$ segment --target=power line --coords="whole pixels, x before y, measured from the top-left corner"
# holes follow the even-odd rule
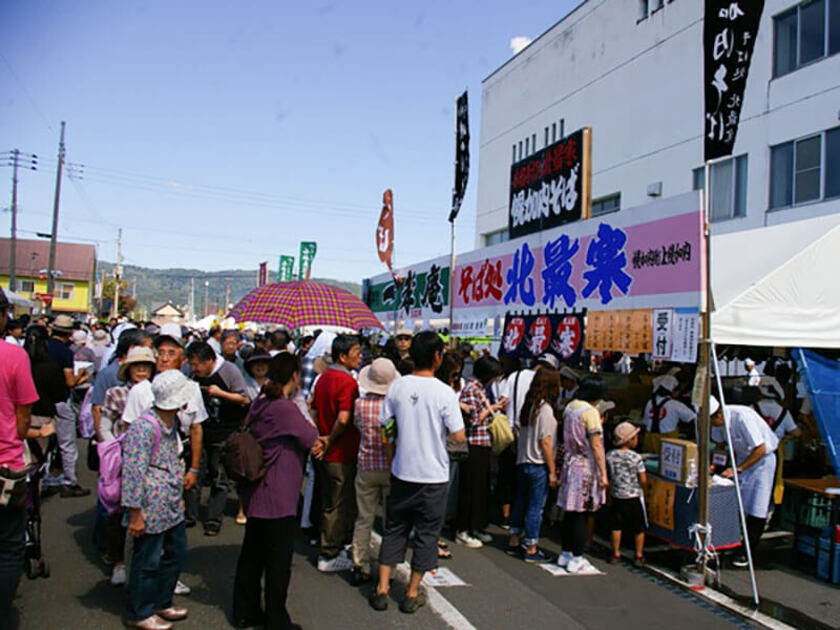
[[[55,132],[49,121],[31,94],[26,87],[26,86],[16,73],[7,58],[0,51],[0,57],[4,62],[8,70],[28,99],[36,112],[38,113],[42,120],[50,131]]]

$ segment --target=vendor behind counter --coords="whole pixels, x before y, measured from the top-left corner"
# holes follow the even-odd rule
[[[652,383],[653,397],[646,403],[643,414],[646,430],[643,442],[643,452],[659,454],[662,438],[679,438],[679,423],[694,423],[697,417],[696,411],[673,397],[679,383],[678,379],[669,373],[655,378]]]

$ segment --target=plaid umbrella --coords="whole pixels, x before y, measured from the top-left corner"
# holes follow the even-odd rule
[[[357,330],[364,328],[382,328],[382,324],[362,301],[347,290],[313,281],[306,280],[268,284],[253,290],[235,305],[228,315],[239,321],[251,321],[263,323],[276,323],[291,329],[312,325],[328,325],[341,326]]]

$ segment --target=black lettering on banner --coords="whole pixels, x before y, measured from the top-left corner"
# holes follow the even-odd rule
[[[705,161],[733,154],[749,67],[765,0],[705,0],[704,46],[704,84],[705,98],[704,151]]]

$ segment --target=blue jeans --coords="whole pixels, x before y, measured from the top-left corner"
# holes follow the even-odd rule
[[[542,515],[548,492],[548,469],[546,465],[526,463],[517,465],[517,475],[516,494],[512,509],[510,533],[514,535],[522,535],[524,525],[524,537],[522,541],[526,546],[536,545],[539,537]]]
[[[23,508],[13,507],[0,507],[0,628],[6,627],[5,623],[10,623],[12,603],[24,565],[24,551],[26,512]]]
[[[172,605],[173,592],[183,566],[186,555],[187,546],[185,525],[181,523],[159,534],[146,534],[134,539],[134,552],[131,564],[128,594],[128,607],[129,617],[133,620],[142,620],[154,615],[156,611],[166,609]]]

